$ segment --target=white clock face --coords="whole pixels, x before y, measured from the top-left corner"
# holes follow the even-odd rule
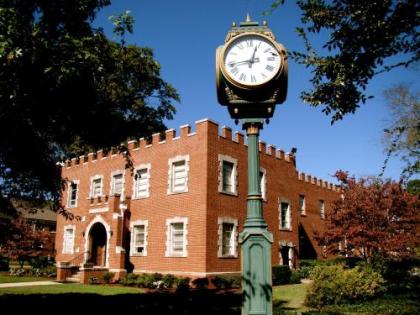
[[[276,76],[281,66],[282,59],[278,51],[268,39],[258,35],[245,35],[239,37],[229,44],[225,51],[224,58],[224,68],[225,70],[232,80],[244,85],[255,86],[263,84],[269,81]]]

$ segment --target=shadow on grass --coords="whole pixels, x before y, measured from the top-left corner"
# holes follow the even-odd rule
[[[123,315],[123,312],[131,312],[135,311],[139,314],[151,314],[155,315],[162,314],[168,315],[177,314],[186,314],[202,315],[206,314],[225,315],[240,315],[241,311],[241,295],[236,293],[227,292],[219,293],[209,290],[204,291],[193,291],[181,294],[173,293],[159,293],[125,294],[106,296],[95,294],[70,293],[58,294],[5,295],[0,296],[0,304],[2,309],[11,309],[16,313],[49,310],[55,310],[66,313],[73,311],[77,311],[84,313],[91,310],[95,315],[102,311],[109,312],[116,311],[118,315]]]

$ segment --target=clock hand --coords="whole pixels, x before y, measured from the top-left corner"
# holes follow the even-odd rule
[[[252,63],[259,62],[259,58],[254,58],[253,62],[250,58],[250,60],[246,60],[235,62],[231,62],[227,64],[231,67],[232,67],[239,64],[248,63],[248,64]]]
[[[258,46],[255,46],[251,59],[250,58],[249,68],[251,68],[253,63],[254,63],[256,51],[257,51]]]

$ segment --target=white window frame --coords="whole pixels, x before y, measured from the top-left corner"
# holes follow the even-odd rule
[[[89,193],[90,198],[102,197],[103,195],[103,185],[104,187],[103,175],[94,175],[96,176],[92,176],[90,180],[90,195]],[[94,185],[93,184],[95,180],[97,180],[99,179],[101,180],[101,184],[100,193],[95,195],[93,189],[94,189]]]
[[[122,183],[121,193],[119,193],[120,196],[123,196],[124,192],[125,182],[125,172],[121,170],[117,170],[111,173],[110,190],[110,194],[111,196],[118,195],[118,193],[115,192],[115,176],[120,175],[122,176]]]
[[[187,249],[188,241],[188,218],[186,217],[172,217],[174,218],[167,219],[166,222],[166,247],[165,256],[168,257],[187,257],[188,255]],[[173,243],[172,230],[171,228],[172,224],[176,224],[178,223],[182,223],[183,225],[183,248],[182,253],[178,253],[173,251]]]
[[[168,188],[167,193],[168,195],[188,192],[189,170],[189,162],[190,158],[189,155],[179,155],[168,160]],[[174,190],[174,165],[180,162],[184,162],[185,172],[185,179],[184,186],[182,190]]]
[[[323,219],[325,219],[325,201],[321,199],[319,201],[319,206],[318,204],[319,208],[320,218]]]
[[[265,169],[261,167],[260,170],[260,184],[261,194],[264,201],[267,201],[267,173],[266,169]],[[262,177],[261,175],[262,172]]]
[[[148,220],[139,220],[135,221],[130,224],[131,234],[130,257],[131,256],[147,256],[148,240]],[[144,241],[143,246],[144,248],[142,253],[138,253],[135,249],[136,241],[135,237],[136,235],[135,229],[139,226],[144,226]]]
[[[148,163],[146,164],[142,164],[135,167],[134,171],[133,190],[132,188],[133,194],[133,199],[141,199],[150,197],[150,181],[151,175],[150,171],[151,169],[151,165],[152,164]],[[142,170],[146,168],[146,175],[145,179],[147,179],[146,190],[144,194],[145,195],[140,195],[137,189],[139,178],[136,179],[135,176],[136,176],[138,171]]]
[[[63,229],[63,237],[62,254],[73,254],[74,252],[75,238],[76,230],[76,226],[74,225],[65,225]],[[67,230],[71,230],[73,231],[71,240],[66,239],[68,238],[68,234],[66,232]],[[71,246],[67,246],[67,245],[69,241],[70,241]]]
[[[68,189],[67,204],[67,208],[73,208],[77,207],[78,203],[79,186],[80,182],[79,180],[72,180],[68,182]],[[74,201],[74,205],[71,204],[72,187],[72,183],[76,185],[76,196]]]
[[[291,231],[292,229],[292,213],[291,204],[289,200],[285,199],[281,199],[279,205],[279,229],[282,230],[286,230]],[[286,214],[286,217],[289,219],[286,221],[287,225],[285,227],[282,218],[282,204],[284,203],[288,204],[288,210]]]
[[[238,220],[233,218],[227,217],[219,217],[218,220],[218,258],[237,258],[238,256]],[[223,254],[223,224],[225,223],[232,224],[233,226],[232,237],[231,241],[232,253],[230,254]]]
[[[238,160],[232,157],[227,155],[219,154],[218,156],[219,166],[218,187],[218,192],[220,193],[238,196],[238,189],[237,187],[238,183],[237,179],[238,175],[237,167],[238,163]],[[233,191],[227,191],[223,189],[224,184],[223,179],[223,164],[225,161],[233,164],[232,175],[232,185]]]
[[[298,198],[299,209],[300,215],[305,216],[306,214],[306,196],[303,194],[299,194],[298,196],[299,200]],[[301,200],[303,200],[302,205],[301,204]]]

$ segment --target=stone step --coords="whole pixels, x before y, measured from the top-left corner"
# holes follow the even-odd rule
[[[80,277],[70,277],[66,278],[67,283],[68,282],[72,282],[79,283],[80,281]]]

